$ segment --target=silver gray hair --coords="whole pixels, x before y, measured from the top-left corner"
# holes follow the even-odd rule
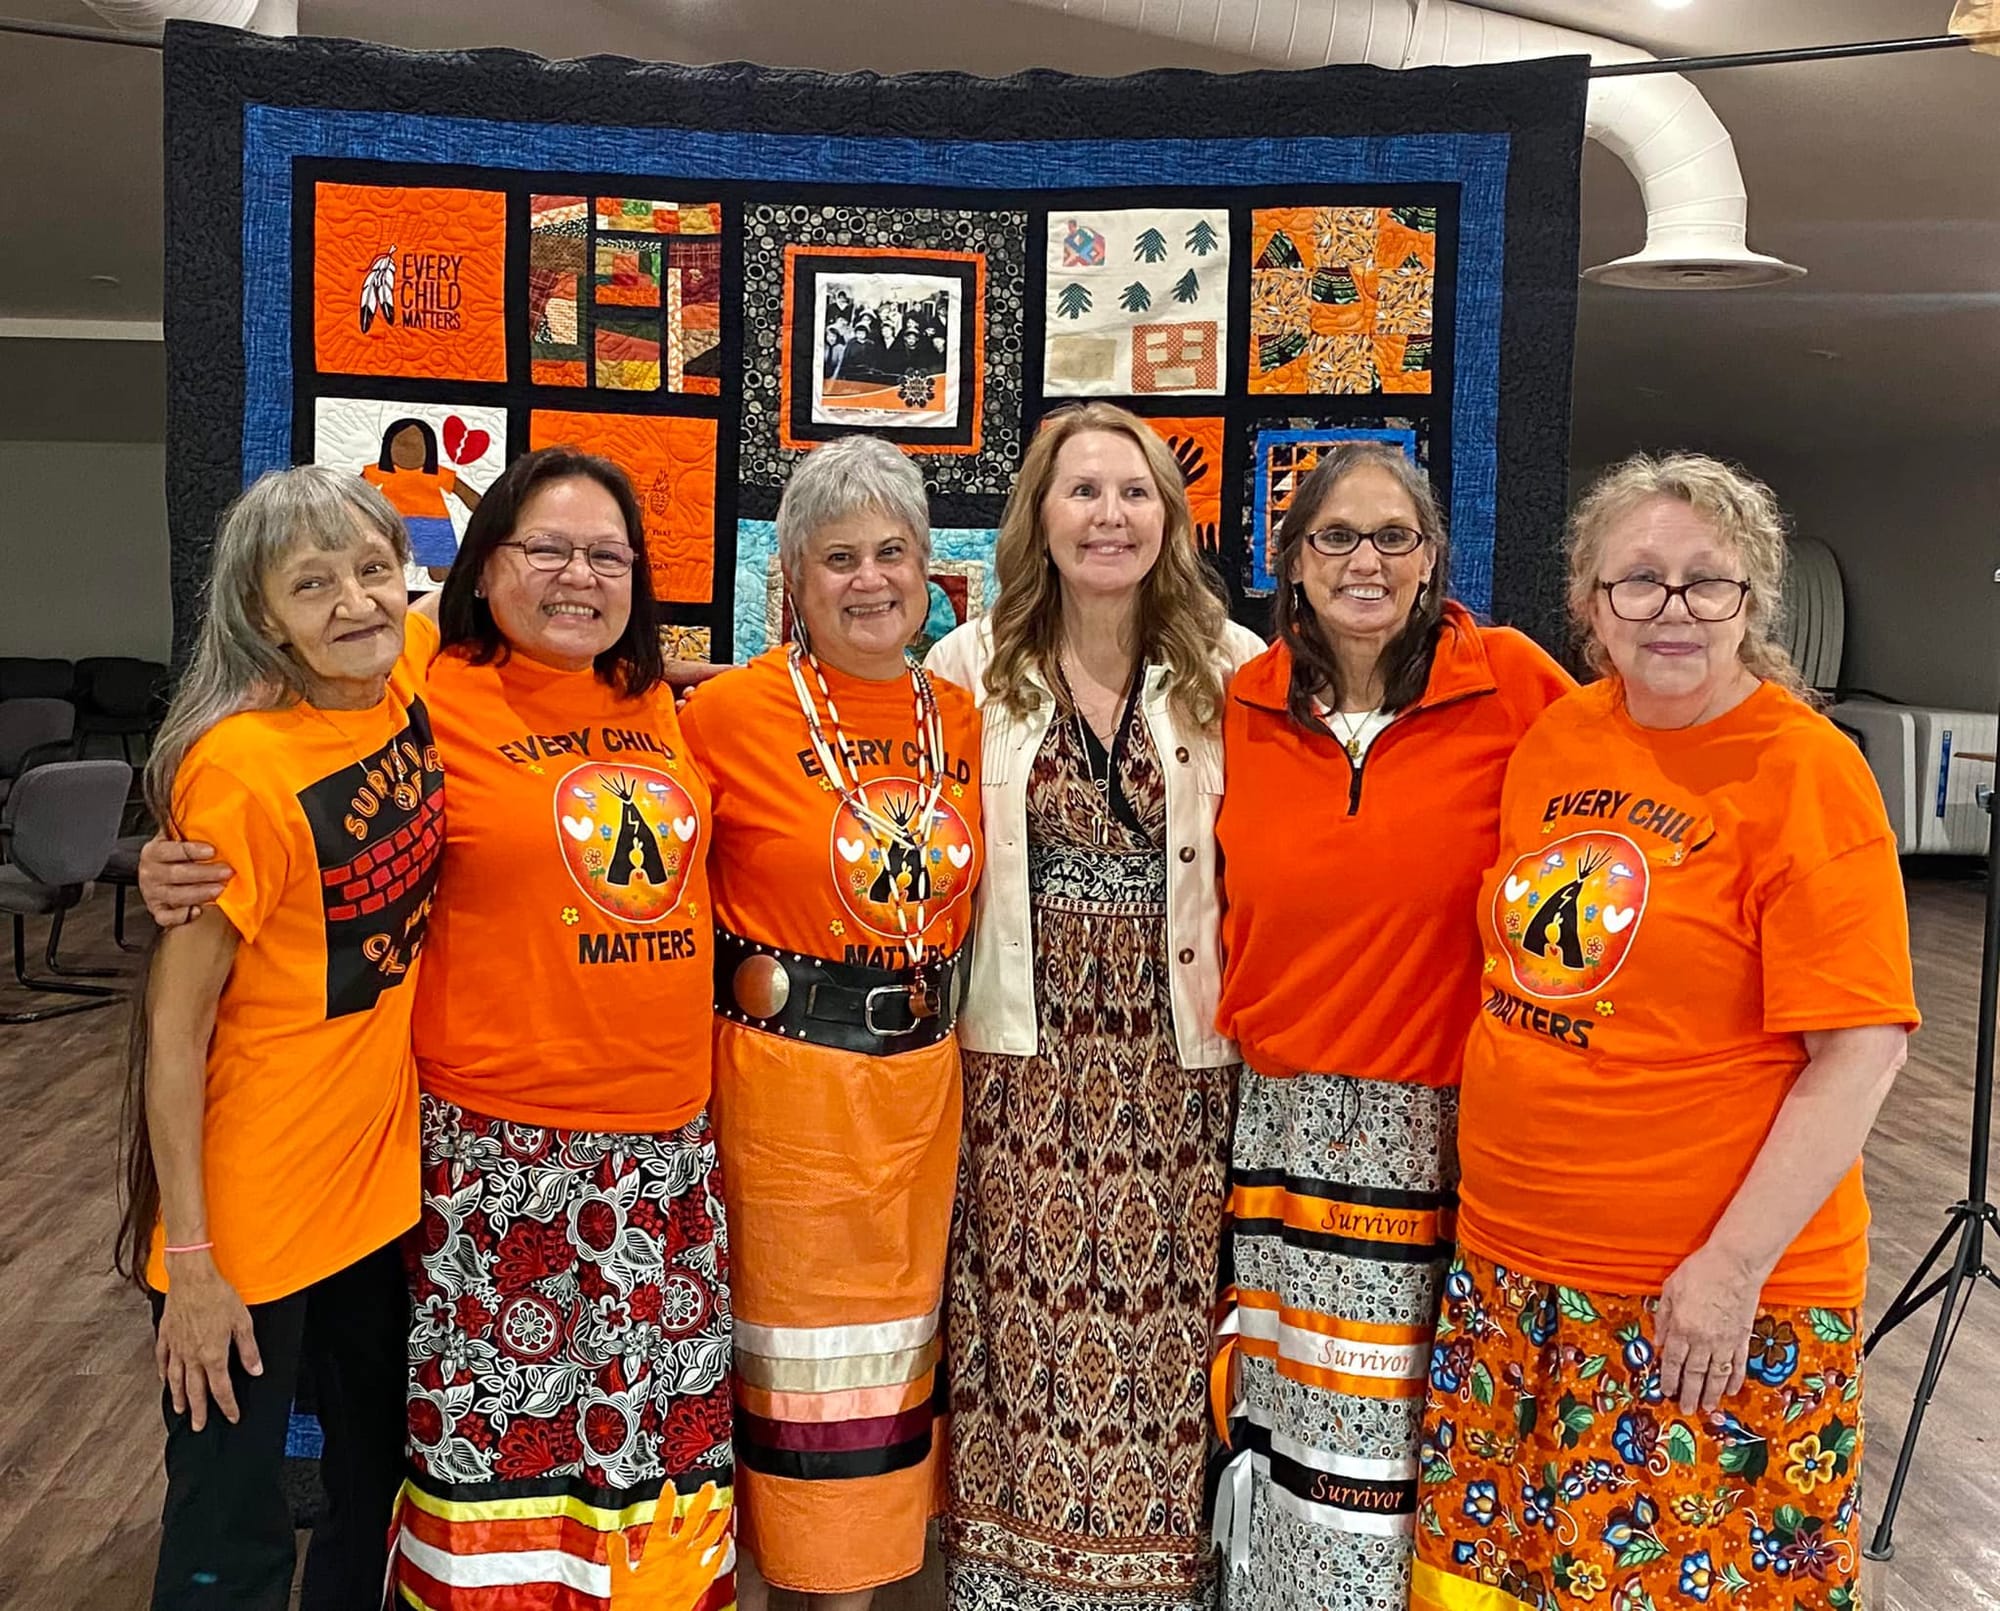
[[[410,561],[409,539],[402,520],[380,492],[351,472],[311,464],[264,474],[224,512],[213,547],[205,608],[189,663],[149,754],[145,777],[147,801],[160,824],[171,824],[174,780],[185,755],[207,731],[228,716],[244,710],[285,708],[304,698],[307,688],[305,668],[268,636],[263,591],[266,578],[304,542],[331,553],[354,542],[357,527],[386,538],[403,564]]]
[[[906,527],[927,566],[932,552],[927,494],[921,475],[906,453],[877,437],[858,433],[837,439],[811,450],[788,478],[776,516],[778,555],[786,580],[794,580],[813,532],[860,513],[877,512]]]

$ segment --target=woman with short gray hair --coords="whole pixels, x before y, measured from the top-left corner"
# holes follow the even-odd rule
[[[414,967],[436,878],[442,775],[419,688],[436,634],[415,632],[405,653],[404,528],[380,493],[346,474],[309,466],[265,475],[227,513],[216,542],[205,617],[191,664],[150,759],[148,800],[168,832],[214,844],[237,876],[194,921],[164,933],[152,955],[130,1066],[127,1196],[119,1263],[151,1296],[166,1403],[168,1485],[153,1606],[284,1607],[294,1574],[294,1529],[280,1474],[300,1362],[310,1359],[323,1435],[327,1507],[307,1557],[302,1605],[314,1611],[376,1603],[382,1593],[391,1507],[403,1474],[403,1381],[408,1302],[397,1241],[418,1219],[418,1085],[411,1041]],[[365,880],[373,852],[394,843],[411,847],[377,911],[340,910],[338,868]]]
[[[921,476],[903,452],[877,439],[855,435],[813,450],[792,475],[776,519],[792,641],[701,685],[685,705],[682,728],[715,795],[710,875],[717,928],[714,1108],[733,1248],[737,1486],[742,1604],[761,1611],[771,1584],[861,1611],[878,1587],[919,1569],[944,1455],[935,1424],[940,1306],[960,1130],[960,1066],[953,1028],[980,856],[979,716],[965,691],[930,678],[907,651],[928,616],[929,515]]]

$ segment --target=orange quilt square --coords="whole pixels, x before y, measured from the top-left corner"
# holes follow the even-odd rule
[[[1197,542],[1206,553],[1219,550],[1222,471],[1224,452],[1224,421],[1218,417],[1147,418],[1146,424],[1167,443],[1181,469]]]
[[[374,186],[322,182],[315,186],[313,307],[316,368],[329,373],[501,382],[507,379],[505,312],[506,196],[499,192],[463,189]]]
[[[537,410],[530,417],[531,448],[570,444],[618,463],[631,480],[644,516],[647,554],[655,596],[664,602],[709,603],[713,592],[717,426],[714,420],[660,416]]]

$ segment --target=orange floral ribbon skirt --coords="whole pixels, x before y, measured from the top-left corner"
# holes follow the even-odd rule
[[[1687,1416],[1659,1395],[1652,1337],[1656,1299],[1587,1292],[1533,1280],[1462,1252],[1448,1273],[1424,1415],[1412,1611],[1546,1611],[1587,1605],[1613,1611],[1679,1611],[1701,1605],[1740,1611],[1850,1611],[1859,1604],[1860,1344],[1854,1310],[1766,1306],[1754,1322],[1747,1384],[1714,1411]]]

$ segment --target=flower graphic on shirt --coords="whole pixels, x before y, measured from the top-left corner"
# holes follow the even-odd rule
[[[575,906],[567,906],[562,909],[561,919],[564,924],[571,926],[576,925],[580,920],[581,914]]]

